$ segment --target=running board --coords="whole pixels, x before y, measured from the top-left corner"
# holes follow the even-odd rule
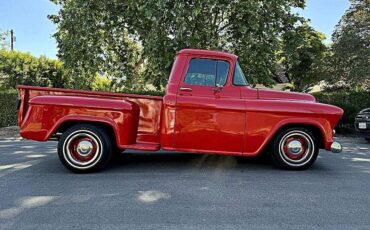
[[[121,146],[123,147],[121,148],[128,149],[140,150],[147,151],[158,151],[160,148],[160,144],[156,143],[144,142],[137,142],[136,144],[128,145]]]

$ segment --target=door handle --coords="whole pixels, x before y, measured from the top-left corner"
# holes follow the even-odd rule
[[[222,91],[224,89],[221,87],[215,87],[213,90],[213,91],[218,93]]]
[[[180,90],[183,91],[191,92],[192,90],[192,88],[182,87],[180,87]]]

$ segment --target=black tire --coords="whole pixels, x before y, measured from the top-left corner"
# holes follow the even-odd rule
[[[319,150],[317,142],[315,137],[312,132],[308,129],[300,127],[292,127],[281,131],[276,135],[272,142],[271,157],[274,164],[278,167],[283,169],[296,170],[303,170],[309,168],[316,161],[318,154]]]
[[[370,142],[370,137],[368,137],[366,138],[365,139],[369,144]]]
[[[66,130],[61,137],[58,143],[58,155],[60,160],[65,167],[70,170],[77,173],[83,173],[99,171],[106,167],[110,160],[112,155],[112,142],[109,136],[105,130],[98,126],[87,124],[83,124],[79,125],[75,125]]]

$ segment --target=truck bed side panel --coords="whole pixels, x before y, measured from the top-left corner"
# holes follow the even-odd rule
[[[144,142],[150,142],[159,143],[160,135],[160,120],[162,105],[162,97],[116,93],[75,90],[52,88],[25,86],[16,87],[20,90],[22,103],[21,104],[18,120],[19,126],[21,126],[29,106],[28,103],[32,98],[39,96],[47,95],[70,96],[76,96],[88,98],[98,98],[114,100],[123,100],[130,101],[138,106],[140,111],[138,128],[137,129],[137,141]]]
[[[95,98],[88,98],[68,96],[52,96],[40,96],[32,98],[29,102],[29,107],[24,120],[21,126],[21,136],[30,139],[41,141],[45,141],[55,133],[60,125],[66,122],[83,121],[92,121],[109,124],[112,127],[116,135],[117,146],[121,146],[135,143],[138,123],[139,109],[135,103],[119,100],[110,100]]]

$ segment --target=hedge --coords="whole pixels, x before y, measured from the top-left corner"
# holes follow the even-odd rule
[[[17,125],[17,107],[16,109],[17,92],[15,91],[0,91],[0,127],[12,126]]]
[[[161,91],[155,91],[145,90],[139,91],[135,90],[137,91],[129,90],[126,90],[122,91],[122,93],[133,94],[143,95],[154,96],[164,96],[165,94],[165,92]]]
[[[14,89],[16,85],[33,85],[37,86],[60,87],[67,87],[69,79],[61,61],[47,58],[45,56],[35,57],[28,53],[17,51],[8,51],[4,49],[0,49],[0,90]]]
[[[370,92],[364,91],[357,92],[353,91],[344,92],[338,91],[340,92],[333,92],[327,93],[323,92],[315,93],[313,94],[319,102],[329,104],[335,105],[342,108],[344,110],[344,114],[338,125],[336,129],[339,133],[350,133],[354,131],[354,119],[358,112],[365,108],[370,108]]]

